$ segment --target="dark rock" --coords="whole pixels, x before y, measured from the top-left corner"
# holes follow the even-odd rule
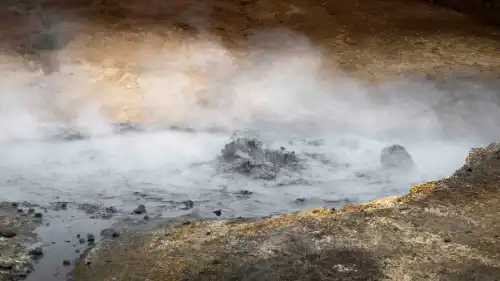
[[[246,190],[241,190],[236,196],[239,198],[245,198],[252,197],[250,196],[254,193],[253,192]]]
[[[57,210],[66,210],[67,208],[67,202],[56,202],[52,205],[54,205],[54,209]]]
[[[116,123],[118,124],[114,124],[114,129],[116,133],[139,132],[144,131],[144,130],[140,125],[128,123]]]
[[[149,216],[147,215],[145,215],[143,219],[145,220],[149,220]]]
[[[447,237],[442,240],[446,243],[450,243],[452,241],[451,238]]]
[[[380,160],[382,167],[386,168],[395,169],[410,169],[414,168],[414,163],[412,158],[410,154],[406,150],[403,146],[396,144],[383,148],[380,156]]]
[[[79,234],[77,234],[76,237],[79,238],[82,236]]]
[[[66,260],[68,259],[64,260],[63,261],[63,265],[65,266],[69,266],[71,264],[70,260]]]
[[[75,249],[75,253],[80,253],[80,250],[79,249]]]
[[[100,233],[102,237],[108,238],[112,237],[115,238],[120,236],[120,235],[115,229],[111,228],[107,228],[103,230],[102,229],[101,233]]]
[[[188,200],[183,202],[184,206],[181,208],[184,210],[188,210],[193,208],[194,206],[194,202],[192,200]]]
[[[135,214],[143,214],[147,212],[145,205],[141,205],[143,204],[139,205],[133,212]]]
[[[87,233],[87,241],[89,244],[93,244],[95,241],[95,236],[93,234],[89,233],[88,235]]]
[[[18,209],[17,210],[18,213],[22,213],[25,211],[21,208],[20,208]]]
[[[11,269],[14,267],[14,264],[11,262],[0,260],[0,269],[6,270],[10,270]]]
[[[16,236],[16,233],[14,231],[6,229],[0,229],[0,237],[8,238],[12,238]]]
[[[16,202],[12,202],[11,205],[12,207],[17,208],[18,207],[18,203]]]
[[[117,213],[117,209],[114,207],[106,207],[105,210],[105,212],[110,213]]]
[[[35,209],[33,208],[29,208],[28,213],[29,214],[31,214],[35,212]]]
[[[43,214],[41,213],[35,213],[34,216],[36,218],[42,218],[43,216]]]
[[[304,198],[298,198],[294,201],[297,203],[303,203],[307,200]]]
[[[87,241],[83,238],[79,238],[79,243],[81,244],[85,244],[86,242]]]
[[[43,249],[41,247],[38,247],[31,249],[29,252],[30,255],[34,257],[39,257],[43,256]]]
[[[212,212],[217,216],[220,217],[222,213],[222,210],[218,209],[220,210],[216,210]]]

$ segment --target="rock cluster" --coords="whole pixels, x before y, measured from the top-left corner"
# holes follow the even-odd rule
[[[269,180],[275,179],[280,170],[285,167],[298,167],[299,160],[293,151],[288,151],[282,147],[277,150],[264,148],[262,142],[254,138],[243,137],[241,138],[236,138],[227,143],[221,152],[220,161],[220,166],[222,170],[228,172],[235,171],[255,178]]]

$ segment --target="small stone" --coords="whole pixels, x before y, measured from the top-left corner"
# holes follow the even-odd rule
[[[75,253],[80,253],[80,250],[79,249],[75,249]]]
[[[66,210],[67,208],[67,202],[57,202],[56,205],[56,209],[59,210]]]
[[[222,210],[218,209],[220,210],[216,210],[213,212],[216,216],[220,217],[222,213]]]
[[[0,229],[0,237],[8,238],[12,238],[16,236],[16,233],[14,231],[6,229],[2,229],[1,231]]]
[[[147,212],[145,205],[141,205],[143,204],[139,205],[133,212],[135,214],[143,214]]]
[[[30,250],[29,253],[31,255],[35,257],[38,257],[43,256],[43,249],[41,247],[37,247],[35,248]]]
[[[107,228],[107,229],[102,230],[100,234],[103,237],[111,237],[115,238],[120,236],[120,235],[115,229],[111,228]]]
[[[24,211],[22,208],[18,208],[17,211],[19,213],[23,213]]]
[[[29,208],[28,213],[29,214],[31,214],[35,212],[35,209],[33,208]]]
[[[77,234],[76,237],[79,238],[82,236],[79,234]]]
[[[70,260],[66,260],[68,259],[64,260],[63,261],[63,265],[65,266],[69,266],[71,264]]]
[[[11,262],[0,260],[0,269],[9,270],[13,268],[14,266],[15,265]]]
[[[43,214],[38,212],[39,213],[35,213],[34,216],[36,218],[42,218],[43,216]]]
[[[303,198],[298,198],[294,201],[297,203],[303,203],[307,200],[306,199],[302,197]]]
[[[451,238],[447,237],[442,240],[446,243],[448,243],[452,241]]]
[[[18,203],[16,202],[12,202],[11,205],[12,207],[17,208],[18,207]]]
[[[209,232],[208,230],[206,233],[207,236],[210,236],[211,234],[210,230]]]
[[[105,210],[105,212],[110,213],[116,213],[117,211],[118,210],[114,207],[106,207]]]
[[[188,200],[183,202],[184,206],[182,209],[184,210],[188,210],[193,208],[194,206],[194,202],[192,200]]]
[[[85,244],[86,242],[87,241],[83,238],[80,238],[79,241],[80,244]]]
[[[87,233],[87,241],[89,244],[93,244],[95,241],[95,236],[93,234],[89,233],[88,235]]]
[[[143,219],[145,220],[149,220],[149,216],[147,215],[145,215]]]

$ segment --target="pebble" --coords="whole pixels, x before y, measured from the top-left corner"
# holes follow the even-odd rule
[[[117,211],[118,210],[114,207],[106,207],[105,210],[105,212],[110,213],[116,213]]]
[[[193,208],[194,206],[194,202],[192,200],[188,200],[183,202],[184,206],[182,209],[184,210],[188,210]]]
[[[120,236],[120,235],[115,229],[111,228],[107,228],[103,230],[102,229],[101,233],[100,233],[102,237],[111,237],[115,238]]]
[[[69,266],[71,264],[70,260],[66,260],[68,259],[64,260],[63,261],[63,265],[65,266]]]
[[[16,233],[10,230],[4,229],[2,230],[0,230],[0,237],[8,238],[12,238],[16,236]]]
[[[147,212],[145,205],[141,205],[143,204],[139,205],[133,212],[135,214],[143,214]]]
[[[80,244],[85,244],[86,242],[87,241],[83,238],[80,238],[79,241]]]
[[[222,210],[218,209],[220,210],[216,210],[213,212],[216,216],[220,217],[222,213]]]
[[[149,220],[149,216],[147,215],[145,215],[143,219],[145,220]]]
[[[19,213],[23,213],[24,211],[22,208],[18,208],[17,211]]]
[[[89,233],[88,235],[87,233],[87,240],[89,244],[93,244],[95,241],[95,236],[93,234]]]
[[[43,214],[41,213],[35,213],[34,216],[36,218],[42,218],[43,216]]]
[[[31,214],[35,212],[35,209],[33,208],[29,208],[28,213],[29,214]]]
[[[16,202],[12,202],[11,205],[12,207],[17,208],[18,207],[18,203]]]

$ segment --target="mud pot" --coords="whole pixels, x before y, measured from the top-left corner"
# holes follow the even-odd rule
[[[102,240],[113,240],[130,231],[144,231],[167,219],[186,217],[209,220],[258,218],[322,207],[341,209],[347,204],[362,203],[385,196],[406,194],[413,185],[446,177],[462,166],[470,148],[486,145],[500,138],[500,37],[496,28],[475,22],[472,18],[422,1],[361,1],[357,4],[307,1],[275,2],[242,1],[235,3],[205,0],[202,4],[148,1],[150,9],[133,1],[112,1],[46,1],[0,4],[3,19],[0,91],[0,200],[5,202],[0,207],[0,280],[67,280],[80,256]],[[186,13],[173,13],[174,8]]]

